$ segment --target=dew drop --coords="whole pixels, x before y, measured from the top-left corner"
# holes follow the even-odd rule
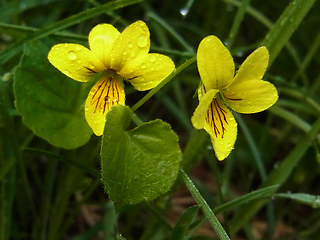
[[[145,25],[141,20],[139,24],[141,26],[139,27],[144,27]]]
[[[122,54],[123,56],[127,56],[128,54],[128,52],[124,51]]]
[[[133,43],[131,42],[128,43],[128,48],[131,48],[129,49],[133,48]]]
[[[155,56],[151,56],[150,61],[151,63],[155,63],[157,59],[157,57]]]
[[[76,53],[73,51],[69,51],[68,54],[68,58],[71,60],[75,60],[77,57]]]
[[[146,65],[144,64],[142,64],[141,67],[141,69],[146,69]]]
[[[72,75],[71,74],[69,70],[64,70],[64,74],[68,76]]]
[[[182,16],[186,16],[188,14],[189,10],[186,8],[182,8],[181,10],[180,8],[180,13]]]
[[[81,47],[77,45],[76,44],[75,50],[77,51],[81,51]]]
[[[137,41],[137,45],[141,48],[143,48],[147,46],[147,37],[145,35],[141,35],[138,39]]]

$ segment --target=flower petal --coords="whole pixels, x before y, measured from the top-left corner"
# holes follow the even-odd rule
[[[199,100],[199,104],[195,110],[191,119],[192,125],[197,129],[203,129],[206,123],[206,117],[208,110],[209,107],[212,101],[216,94],[217,94],[218,90],[212,89],[211,88],[208,92],[201,96]],[[200,91],[197,93],[199,94]]]
[[[233,59],[229,51],[217,37],[213,36],[208,36],[201,41],[198,48],[197,55],[197,60],[198,70],[204,85],[207,90],[212,89],[221,89],[228,85],[232,81],[234,74],[234,68],[235,70]]]
[[[214,150],[216,156],[220,161],[225,159],[229,155],[233,148],[237,135],[237,124],[232,114],[228,108],[220,102],[219,98],[215,98],[211,103],[208,109],[206,117],[206,123],[204,129],[209,133]]]
[[[92,76],[96,73],[104,70],[104,66],[96,56],[88,49],[78,44],[72,44],[66,43],[64,44],[58,44],[52,47],[48,55],[48,58],[51,64],[55,66],[56,68],[69,77],[73,79],[81,82],[85,82],[91,79]]]
[[[129,81],[137,90],[142,91],[148,90],[153,88],[156,86],[174,70],[175,66],[172,60],[168,57],[160,54],[152,53],[153,54],[148,54],[144,57],[137,58],[127,63],[119,73],[120,75],[129,80]]]
[[[92,129],[95,135],[100,136],[103,134],[104,127],[105,123],[105,117],[107,113],[111,107],[120,104],[125,104],[125,95],[121,80],[120,80],[119,76],[115,76],[111,74],[105,73],[107,74],[102,75],[101,79],[94,85],[90,92],[86,101],[85,108],[85,116],[87,121],[89,125]]]
[[[228,106],[235,111],[241,113],[254,113],[263,111],[272,106],[276,102],[278,98],[278,94],[276,89],[274,85],[269,82],[261,80],[252,80],[248,81],[244,81],[236,82],[230,85],[227,91],[223,92],[224,97]]]
[[[117,38],[119,37],[120,33],[116,28],[109,24],[99,24],[93,28],[89,34],[89,43],[91,51],[97,56],[107,69],[108,68],[110,67],[111,56],[110,56],[113,45]]]
[[[269,60],[269,56],[268,49],[264,46],[257,49],[252,53],[248,56],[241,66],[234,79],[233,82],[237,82],[247,80],[253,80],[262,79],[268,65]]]
[[[131,60],[148,54],[150,46],[150,36],[149,29],[143,21],[138,21],[128,26],[128,27],[123,31],[114,44],[114,46],[111,52],[111,67],[113,70],[120,71],[125,64]]]

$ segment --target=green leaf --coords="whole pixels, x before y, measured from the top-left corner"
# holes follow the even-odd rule
[[[131,121],[132,113],[129,107],[121,105],[113,107],[106,117],[106,123],[102,143],[101,155],[102,177],[106,192],[115,203],[118,208],[126,204],[133,204],[154,199],[169,190],[177,177],[180,162],[182,157],[176,134],[172,131],[169,125],[160,120],[144,123],[132,130],[126,131]]]
[[[235,199],[218,206],[217,207],[213,209],[213,212],[217,214],[221,212],[227,211],[244,204],[247,204],[252,201],[259,199],[271,197],[275,190],[278,189],[279,185],[273,185],[275,186],[266,187],[249,193],[239,197]]]
[[[310,206],[314,208],[320,208],[320,196],[318,195],[314,195],[303,193],[280,193],[278,194],[274,194],[275,197],[278,197],[291,199],[296,201],[302,204],[305,204]]]
[[[61,147],[68,149],[76,148],[86,143],[91,136],[92,132],[85,120],[84,115],[84,102],[89,91],[87,84],[77,82],[63,75],[51,65],[47,59],[47,55],[49,51],[49,46],[43,42],[37,41],[25,45],[23,57],[15,75],[14,90],[16,101],[16,106],[24,122],[35,134],[44,139],[54,146]]]

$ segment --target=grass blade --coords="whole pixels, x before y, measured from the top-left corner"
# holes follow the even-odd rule
[[[314,4],[315,0],[292,0],[291,2],[277,21],[273,26],[261,44],[267,47],[269,51],[270,55],[269,66],[272,64],[281,50],[283,48],[299,25],[307,13]]]
[[[305,136],[301,140],[297,146],[292,150],[280,164],[279,167],[275,168],[269,175],[267,181],[260,187],[265,187],[277,184],[281,185],[286,181],[292,172],[294,168],[299,162],[302,158],[305,153],[318,133],[320,129],[320,117],[319,117]],[[231,230],[231,234],[234,234],[236,232],[252,217],[265,205],[268,200],[263,199],[255,202],[249,206],[245,206],[245,207],[241,209],[231,222],[230,226],[232,226]]]
[[[217,214],[234,208],[240,206],[240,205],[249,203],[251,201],[263,198],[271,197],[275,190],[280,186],[277,185],[273,185],[275,186],[271,186],[263,188],[260,189],[244,195],[233,200],[223,204],[213,209],[213,212]]]
[[[314,195],[303,193],[280,193],[278,194],[274,194],[274,197],[286,198],[289,199],[294,200],[298,202],[303,204],[308,205],[314,208],[320,208],[320,196],[318,195]]]
[[[92,18],[96,16],[104,13],[110,11],[128,6],[143,1],[141,0],[122,0],[120,1],[115,1],[109,2],[105,4],[79,13],[52,24],[39,30],[20,41],[12,45],[0,54],[0,64],[2,64],[9,60],[11,57],[15,56],[18,52],[22,50],[23,44],[27,41],[32,41],[37,40],[44,37],[78,23],[87,19]]]

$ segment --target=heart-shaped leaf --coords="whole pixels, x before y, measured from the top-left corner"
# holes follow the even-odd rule
[[[177,177],[180,162],[182,157],[178,142],[178,137],[171,129],[170,125],[158,120],[145,123],[131,130],[126,131],[131,121],[132,112],[130,108],[122,105],[119,105],[112,108],[106,117],[106,123],[102,143],[101,155],[102,173],[102,178],[106,191],[109,196],[115,203],[118,208],[126,204],[133,204],[154,199],[164,193],[169,191]]]
[[[53,67],[47,59],[47,55],[50,49],[48,44],[38,41],[26,44],[24,48],[24,53],[20,65],[16,70],[14,86],[14,90],[16,101],[16,106],[24,122],[35,134],[44,139],[54,146],[61,147],[68,149],[76,148],[86,143],[89,139],[92,133],[84,117],[84,102],[89,90],[88,84],[77,82],[65,76]]]

